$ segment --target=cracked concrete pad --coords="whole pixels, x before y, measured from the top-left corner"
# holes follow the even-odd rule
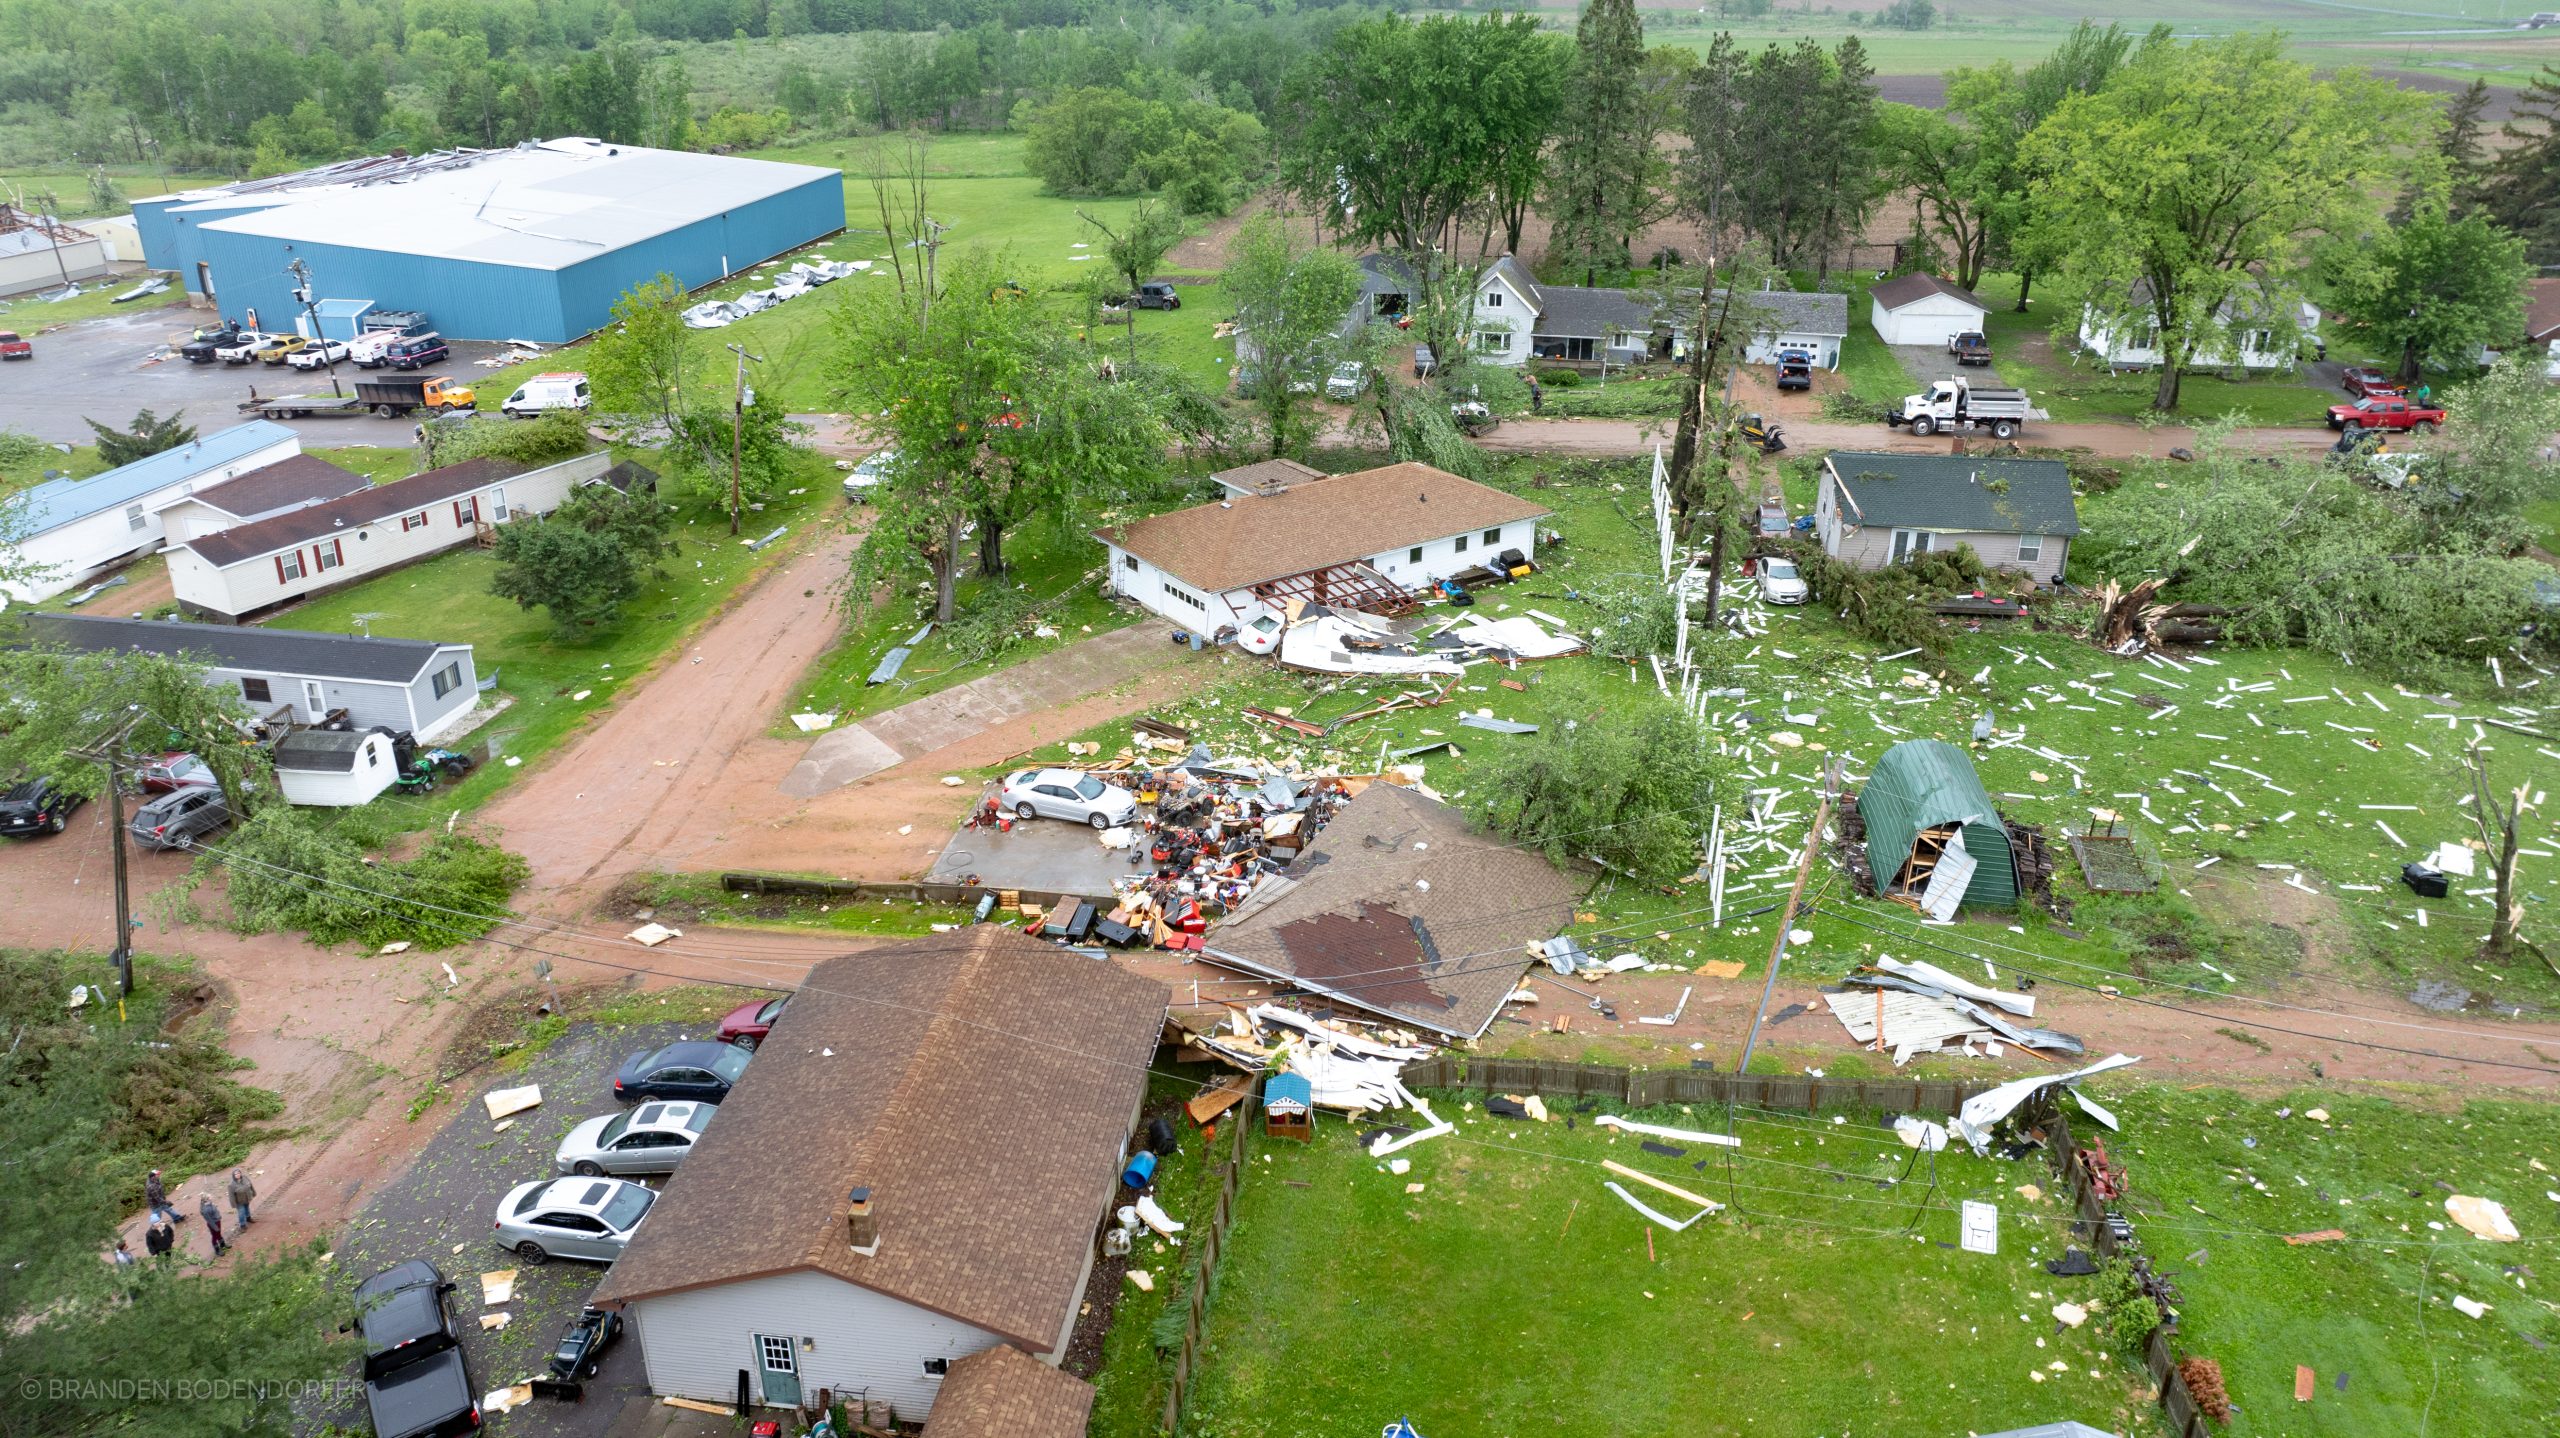
[[[857,781],[902,762],[906,756],[862,726],[852,726],[824,735],[813,742],[804,757],[788,772],[780,786],[783,793],[796,798],[812,798]]]

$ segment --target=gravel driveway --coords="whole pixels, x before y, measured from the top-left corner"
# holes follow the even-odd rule
[[[504,1074],[486,1066],[454,1085],[446,1122],[404,1174],[377,1193],[350,1226],[333,1260],[348,1287],[380,1269],[413,1258],[428,1258],[458,1285],[451,1298],[478,1396],[543,1373],[550,1349],[598,1285],[603,1267],[564,1259],[531,1268],[494,1246],[490,1229],[497,1202],[516,1182],[555,1175],[552,1160],[559,1139],[582,1119],[618,1110],[609,1090],[612,1073],[627,1055],[690,1036],[681,1024],[601,1027],[578,1023],[521,1070]],[[543,1400],[488,1419],[494,1432],[519,1438],[602,1438],[628,1399],[647,1392],[638,1345],[627,1336],[615,1343],[580,1404]],[[490,1089],[541,1084],[544,1102],[497,1133],[480,1100]],[[480,1303],[479,1274],[517,1268],[514,1298],[492,1309]],[[351,1411],[325,1415],[360,1432],[365,1420],[360,1395]],[[507,1328],[482,1332],[479,1316],[500,1311],[512,1314]]]

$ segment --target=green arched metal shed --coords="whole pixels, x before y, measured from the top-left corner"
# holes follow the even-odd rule
[[[1892,891],[1923,833],[1960,823],[1964,829],[1964,847],[1977,864],[1961,902],[1966,906],[2016,908],[2019,888],[2008,832],[1965,751],[1939,740],[1910,740],[1891,747],[1877,760],[1856,802],[1866,830],[1867,854],[1879,891]]]

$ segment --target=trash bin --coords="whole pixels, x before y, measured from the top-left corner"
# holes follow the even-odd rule
[[[1157,1154],[1143,1150],[1129,1158],[1120,1179],[1124,1186],[1133,1191],[1142,1191],[1149,1185],[1158,1162]]]
[[[2443,873],[2423,863],[2411,862],[2403,865],[2401,880],[2417,896],[2425,898],[2445,898],[2448,893],[2448,881]]]

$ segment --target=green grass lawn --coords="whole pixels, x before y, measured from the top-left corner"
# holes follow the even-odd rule
[[[44,332],[71,323],[158,309],[169,310],[168,323],[171,330],[182,334],[193,326],[195,319],[186,309],[184,295],[176,289],[126,305],[114,304],[114,297],[138,284],[142,277],[138,274],[81,281],[82,294],[57,303],[40,298],[43,290],[0,301],[0,329],[14,330],[37,341],[40,356]]]
[[[1850,332],[1841,349],[1838,373],[1855,396],[1869,403],[1886,406],[1898,414],[1902,400],[1916,389],[1913,379],[1868,322],[1868,307],[1863,286],[1850,293]]]
[[[1083,331],[1085,309],[1072,290],[1100,265],[1100,236],[1077,215],[1080,209],[1116,227],[1139,202],[1134,199],[1074,200],[1046,195],[1022,162],[1022,138],[1014,135],[951,135],[930,139],[926,152],[931,213],[950,227],[941,256],[945,263],[970,250],[999,250],[1009,256],[1012,274],[1053,312],[1062,331]],[[754,377],[795,413],[840,409],[826,378],[830,313],[857,289],[887,285],[891,280],[856,276],[723,329],[696,332],[694,340],[717,376],[731,373],[724,343],[743,343],[767,360]],[[865,142],[837,140],[791,145],[755,152],[758,158],[846,169],[847,232],[774,261],[773,273],[800,259],[872,260],[885,272],[891,258],[869,184]],[[1139,315],[1140,345],[1212,389],[1224,389],[1234,344],[1211,333],[1229,314],[1214,280],[1183,286],[1184,309]],[[525,376],[578,363],[574,345],[524,365],[492,371],[474,380],[484,409],[493,408]],[[688,299],[730,298],[773,283],[752,273],[700,291]],[[1126,335],[1117,329],[1100,329],[1092,338],[1117,355]],[[1167,266],[1167,276],[1204,278],[1206,273]]]
[[[2544,1355],[2560,1333],[2554,1306],[2537,1295],[2559,1208],[2543,1195],[2556,1186],[2546,1166],[2560,1162],[2560,1114],[2548,1105],[2480,1100],[2416,1108],[2327,1090],[2247,1097],[2224,1091],[2141,1085],[2106,1098],[2126,1127],[2107,1147],[2127,1164],[2132,1190],[2124,1209],[2158,1268],[2175,1271],[2184,1300],[2180,1351],[2217,1359],[2240,1417],[2224,1431],[2232,1435],[2488,1434],[2514,1430],[2522,1414],[2537,1432],[2560,1407],[2560,1376]],[[2519,1243],[2485,1243],[2452,1224],[2442,1204],[2454,1192],[2502,1201],[2525,1238]],[[2280,1236],[2335,1228],[2351,1240],[2293,1247]],[[2307,1404],[2293,1400],[2296,1364],[2315,1370],[2315,1398]],[[2450,1306],[2457,1295],[2489,1304],[2491,1312],[2472,1320]],[[2315,1106],[2330,1115],[2325,1124],[2304,1116]],[[2094,1131],[2074,1114],[2075,1134]]]
[[[1492,1118],[1478,1095],[1427,1095],[1459,1132],[1409,1148],[1406,1174],[1368,1157],[1341,1116],[1326,1113],[1310,1145],[1260,1138],[1214,1293],[1203,1365],[1181,1432],[1201,1438],[1374,1431],[1403,1416],[1431,1438],[1490,1438],[1546,1430],[1635,1435],[1958,1434],[2067,1415],[2119,1432],[2146,1432],[2147,1389],[2137,1368],[2107,1349],[2098,1324],[2062,1330],[2048,1313],[2070,1294],[2041,1268],[2063,1241],[2061,1199],[2025,1200],[2016,1185],[2055,1186],[2042,1166],[1943,1153],[1931,1169],[1865,1114],[1828,1119],[1745,1114],[1738,1158],[1695,1144],[1679,1158],[1644,1153],[1556,1100],[1551,1123]],[[1674,1232],[1637,1213],[1603,1184],[1613,1179],[1668,1219],[1688,1219],[1696,1206],[1599,1168],[1606,1158],[1741,1209]],[[1992,1200],[2002,1217],[1997,1255],[1958,1251],[1958,1200]],[[1722,1132],[1723,1114],[1675,1107],[1644,1112],[1649,1122]],[[1131,1438],[1151,1430],[1108,1402],[1097,1405],[1094,1434]],[[1124,1375],[1117,1365],[1101,1379],[1106,1401]]]
[[[2059,891],[2076,906],[2068,924],[2034,912],[1919,933],[1902,907],[1854,901],[1833,884],[1802,960],[1814,974],[1835,975],[1881,951],[1907,955],[1931,943],[2061,981],[2271,992],[2318,968],[2402,991],[2420,977],[2448,977],[2523,1003],[2560,1003],[2560,987],[2532,964],[2492,973],[2471,963],[2487,902],[2473,895],[2418,901],[2395,881],[2402,860],[2469,834],[2459,751],[2478,716],[2535,718],[2543,690],[2499,689],[2486,669],[2406,688],[2331,654],[2217,648],[2182,670],[2110,657],[2067,634],[1999,630],[1955,637],[1945,658],[1922,672],[1915,660],[1879,665],[1877,651],[1818,610],[1770,610],[1765,638],[1696,641],[1757,713],[1821,711],[1799,749],[1741,735],[1749,787],[1777,785],[1794,820],[1767,849],[1736,857],[1723,928],[1708,928],[1703,878],[1660,889],[1601,881],[1587,904],[1606,943],[1679,967],[1732,959],[1759,973],[1772,936],[1754,910],[1781,899],[1827,754],[1847,754],[1852,782],[1898,737],[1939,737],[1963,745],[1985,707],[2025,741],[1976,751],[1980,778],[2013,819],[2044,825],[2060,855]],[[1387,752],[1450,740],[1458,747],[1418,757],[1428,784],[1455,804],[1480,802],[1482,763],[1511,738],[1460,728],[1457,705],[1527,722],[1599,719],[1647,674],[1588,655],[1526,666],[1514,677],[1480,666],[1461,680],[1450,705],[1370,719],[1313,742],[1240,719],[1249,703],[1324,723],[1415,684],[1309,676],[1241,661],[1220,684],[1152,711],[1221,752],[1237,749],[1366,772]],[[1479,611],[1498,617],[1539,609],[1586,628],[1602,611],[1569,594],[1652,573],[1643,461],[1604,464],[1526,457],[1504,462],[1494,480],[1552,505],[1569,545],[1543,554],[1544,574],[1479,594]],[[2087,891],[2058,831],[2099,807],[2123,810],[2163,855],[2166,883],[2150,896],[2101,896]],[[2560,759],[2524,736],[2484,729],[2497,782],[2560,788]],[[2560,900],[2560,862],[2527,856],[2520,876],[2529,914]],[[1106,759],[1132,744],[1123,721],[1060,738],[1031,761],[1064,761],[1067,741],[1099,742]],[[2138,469],[2127,484],[2187,482],[2194,470],[2167,465]],[[2084,509],[2083,524],[2104,525],[2105,499]],[[2434,715],[2468,715],[2453,733]],[[1713,710],[1729,735],[1732,703]]]
[[[54,195],[61,218],[70,222],[95,217],[111,212],[91,202],[88,170],[14,171],[0,175],[0,194],[14,194],[22,199],[44,191]],[[219,180],[208,175],[172,176],[127,167],[109,166],[108,170],[127,201],[126,206],[113,208],[117,214],[125,211],[133,200],[180,192]]]
[[[1975,289],[1991,309],[1985,321],[2000,378],[2027,390],[2033,403],[2049,412],[2055,422],[2114,422],[2149,419],[2158,381],[2156,373],[2142,371],[2113,376],[2089,362],[2073,363],[2066,350],[2053,349],[2051,363],[2033,363],[2028,358],[2027,340],[2050,343],[2050,329],[2069,302],[2049,295],[2038,295],[2027,314],[2016,312],[2017,276],[1990,273]],[[2272,373],[2237,380],[2218,373],[2190,372],[2182,378],[2175,422],[2202,423],[2236,414],[2254,426],[2325,426],[2327,409],[2343,397],[2336,391],[2295,375]]]
[[[729,602],[750,577],[781,561],[795,546],[791,539],[752,553],[729,534],[725,516],[687,504],[672,533],[678,548],[617,624],[567,643],[557,637],[544,611],[525,610],[488,592],[496,567],[493,551],[465,547],[283,611],[266,621],[274,627],[472,643],[480,676],[499,678],[498,691],[514,703],[468,740],[494,744],[493,759],[464,780],[425,797],[388,799],[408,810],[406,827],[423,827],[485,801],[524,770],[505,761],[511,757],[531,766],[670,652],[684,636]],[[804,540],[812,527],[835,521],[839,505],[831,470],[809,457],[803,493],[776,498],[749,525],[790,524]]]

